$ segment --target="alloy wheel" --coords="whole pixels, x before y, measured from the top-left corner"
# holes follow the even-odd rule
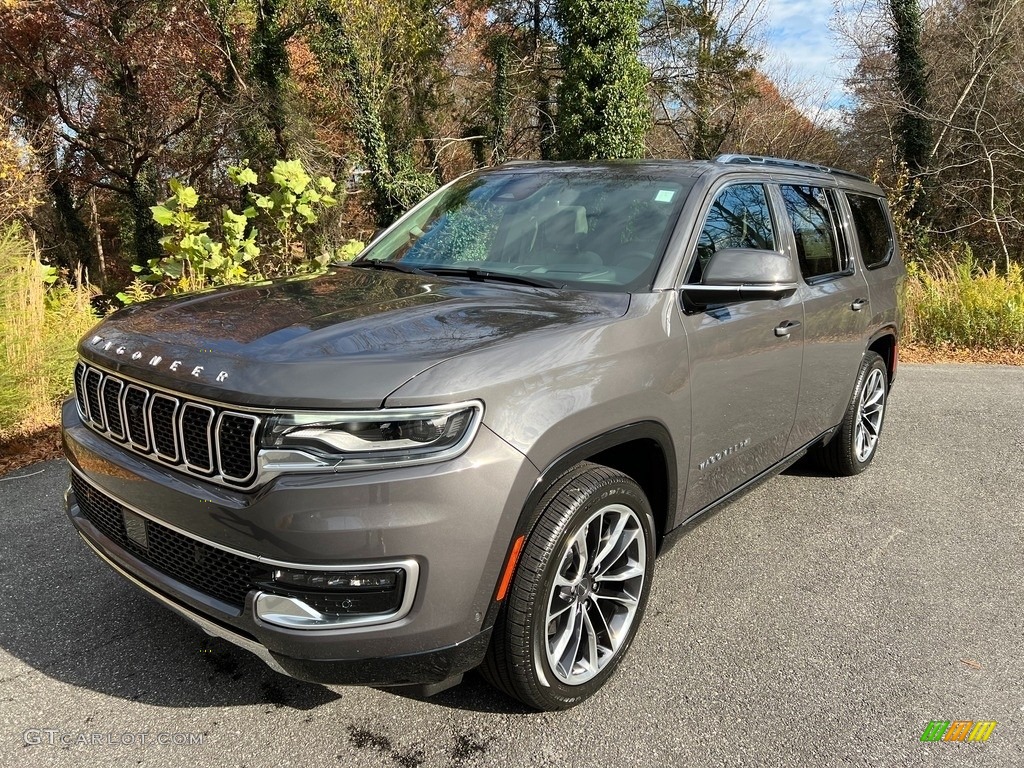
[[[877,444],[884,414],[886,393],[884,377],[881,370],[874,368],[870,372],[862,389],[857,411],[854,448],[858,462],[865,462],[873,453]]]
[[[565,547],[547,601],[545,652],[549,667],[558,680],[567,685],[580,685],[594,678],[617,654],[628,637],[637,612],[647,570],[647,545],[645,532],[635,511],[622,504],[610,504],[595,512],[576,532]]]

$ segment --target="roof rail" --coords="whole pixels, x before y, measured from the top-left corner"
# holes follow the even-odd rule
[[[809,162],[774,157],[731,154],[724,154],[718,156],[714,161],[721,164],[750,165],[760,165],[785,167],[819,172],[856,179],[870,183],[871,179],[863,175]]]

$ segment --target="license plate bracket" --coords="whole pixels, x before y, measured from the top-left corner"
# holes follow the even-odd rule
[[[129,540],[135,544],[145,549],[148,549],[148,536],[145,518],[130,510],[126,509],[122,509],[122,514],[126,532]]]

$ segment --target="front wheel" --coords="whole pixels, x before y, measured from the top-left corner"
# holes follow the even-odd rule
[[[642,620],[650,588],[654,559],[654,527],[650,505],[639,485],[621,472],[583,462],[558,479],[540,501],[541,515],[524,548],[512,584],[494,630],[492,643],[482,671],[490,683],[531,707],[543,710],[566,710],[591,696],[608,680],[626,652]]]
[[[853,394],[842,422],[831,440],[818,450],[817,456],[822,467],[832,474],[839,476],[852,476],[860,473],[870,464],[875,454],[882,429],[888,397],[888,370],[882,358],[876,352],[870,351],[864,355],[856,380]]]

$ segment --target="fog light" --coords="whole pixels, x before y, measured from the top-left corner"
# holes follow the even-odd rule
[[[301,589],[324,590],[388,590],[393,589],[398,585],[400,570],[357,572],[353,571],[337,572],[298,571],[279,569],[273,572],[273,579],[275,583]]]

